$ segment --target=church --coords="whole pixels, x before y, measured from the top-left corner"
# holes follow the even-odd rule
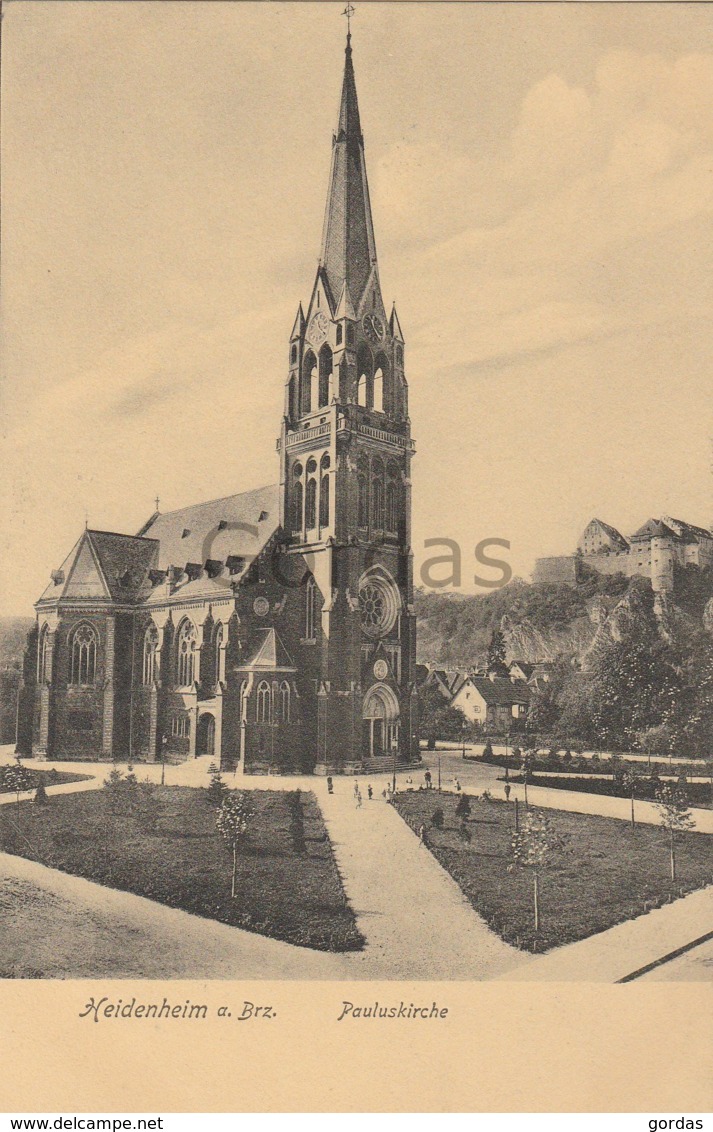
[[[36,623],[28,642],[18,712],[18,750],[40,759],[161,761],[212,755],[223,765],[249,773],[345,774],[413,763],[419,760],[411,540],[411,441],[403,336],[395,308],[387,314],[381,293],[351,46],[348,33],[338,125],[332,140],[332,159],[320,260],[309,303],[300,305],[287,345],[284,409],[278,443],[279,483],[166,513],[156,510],[135,535],[85,529],[36,604]]]

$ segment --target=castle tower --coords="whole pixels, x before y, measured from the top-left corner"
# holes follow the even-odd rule
[[[415,627],[412,586],[410,464],[413,455],[404,364],[404,340],[395,308],[387,316],[380,284],[351,47],[348,34],[338,126],[332,140],[332,161],[319,265],[306,312],[300,304],[290,337],[283,423],[279,442],[281,523],[288,537],[288,553],[304,555],[321,596],[320,673],[316,758],[317,770],[350,772],[367,764],[390,766],[395,756],[403,763],[419,757],[415,715]]]

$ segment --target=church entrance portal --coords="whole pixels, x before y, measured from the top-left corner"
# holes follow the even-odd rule
[[[399,707],[397,697],[387,685],[378,685],[371,688],[365,697],[363,712],[362,753],[364,758],[376,758],[393,755],[394,749],[398,747],[399,722]]]
[[[215,719],[212,714],[206,713],[200,716],[198,723],[196,738],[196,756],[213,755],[215,744]]]

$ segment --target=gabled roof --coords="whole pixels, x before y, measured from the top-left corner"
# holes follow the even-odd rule
[[[245,559],[246,569],[279,528],[278,485],[271,485],[254,490],[194,505],[154,517],[145,529],[145,536],[159,541],[156,569],[166,570],[171,566],[183,567],[190,562],[202,565],[209,559],[225,562],[229,556]]]
[[[663,516],[663,521],[681,537],[685,540],[698,542],[700,538],[713,539],[713,533],[709,530],[697,526],[668,516]]]
[[[676,538],[676,532],[660,520],[652,519],[648,519],[631,537],[632,540],[637,539],[647,539],[657,537],[663,537]]]
[[[480,694],[487,705],[499,705],[526,704],[530,702],[531,696],[531,691],[528,685],[521,681],[514,682],[509,679],[499,678],[492,680],[488,677],[471,676],[466,679]]]
[[[268,628],[257,631],[259,635],[257,645],[250,658],[241,668],[260,669],[294,669],[294,663],[277,632],[274,628]]]
[[[515,667],[518,667],[523,673],[525,679],[529,679],[533,672],[535,667],[533,664],[518,660],[513,660],[508,667],[510,671]]]

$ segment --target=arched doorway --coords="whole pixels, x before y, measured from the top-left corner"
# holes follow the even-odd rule
[[[207,755],[211,756],[214,755],[215,741],[215,717],[210,713],[204,713],[199,717],[196,736],[196,757]]]
[[[365,696],[363,710],[362,752],[364,758],[377,758],[392,755],[394,748],[398,746],[400,712],[397,697],[387,685],[379,684],[372,687]]]

